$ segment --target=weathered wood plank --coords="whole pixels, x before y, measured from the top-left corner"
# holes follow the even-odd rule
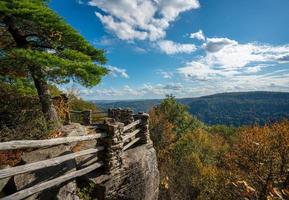
[[[137,125],[141,122],[141,120],[137,120],[129,124],[124,127],[123,132],[124,132],[132,128]]]
[[[98,113],[103,114],[109,114],[107,112],[103,111],[92,111],[93,114],[100,114]]]
[[[64,162],[75,158],[78,157],[90,154],[93,154],[98,152],[104,149],[105,148],[101,146],[94,149],[89,149],[61,156],[54,158],[36,162],[23,165],[10,168],[8,168],[0,170],[0,179],[6,178],[9,177],[16,175],[41,169],[48,167],[59,165],[59,164]]]
[[[135,139],[123,147],[123,151],[127,150],[127,149],[140,140],[140,138],[137,138]]]
[[[142,130],[139,129],[134,130],[133,132],[127,133],[123,136],[122,137],[123,141],[125,141],[134,136]]]
[[[95,134],[87,135],[83,136],[79,136],[67,137],[57,138],[42,140],[19,140],[6,142],[0,143],[0,150],[8,150],[26,148],[35,148],[51,146],[68,143],[83,141],[106,137],[107,134],[105,133],[99,133]]]
[[[83,169],[72,172],[51,180],[44,182],[39,184],[20,191],[8,196],[3,198],[2,200],[18,200],[23,199],[32,195],[39,192],[44,190],[55,186],[72,179],[86,174],[102,166],[103,164],[104,163],[101,162],[90,165],[90,166]]]
[[[92,111],[92,114],[107,114],[107,112],[103,111]],[[83,111],[71,110],[68,111],[71,113],[79,114],[78,113],[80,114],[84,112]]]
[[[78,114],[79,112],[79,114],[83,112],[82,111],[70,110],[69,111],[70,113],[74,113]]]

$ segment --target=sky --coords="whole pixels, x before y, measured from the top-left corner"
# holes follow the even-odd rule
[[[89,100],[111,100],[164,98],[166,94],[171,94],[179,98],[188,97],[194,97],[226,92],[251,91],[280,91],[289,92],[289,0],[283,0],[131,0],[52,0],[48,6],[59,14],[75,29],[96,48],[105,49],[108,60],[106,66],[111,71],[98,86],[90,88],[85,88],[76,83],[71,83],[61,86],[62,89],[76,91],[83,98]]]

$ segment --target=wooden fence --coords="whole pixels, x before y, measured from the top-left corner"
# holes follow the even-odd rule
[[[108,113],[107,112],[97,111],[88,110],[80,111],[70,110],[69,113],[68,118],[66,123],[75,122],[80,123],[84,125],[88,125],[98,123],[104,120],[108,117]]]
[[[112,118],[105,120],[105,123],[99,124],[94,126],[101,132],[98,133],[82,136],[65,137],[42,140],[26,140],[12,141],[0,143],[0,151],[31,148],[41,148],[84,141],[97,140],[98,147],[87,149],[72,153],[40,161],[17,166],[0,170],[0,179],[12,178],[17,175],[32,172],[53,166],[57,166],[66,161],[72,160],[78,157],[89,155],[94,155],[98,158],[96,162],[86,167],[35,185],[4,197],[3,200],[12,200],[23,199],[32,195],[60,184],[84,175],[101,167],[102,167],[105,174],[113,174],[114,170],[119,170],[122,166],[122,153],[132,147],[137,145],[148,144],[150,140],[148,130],[148,120],[149,116],[145,113],[134,115],[127,111],[118,109],[116,113],[120,116],[123,113],[130,113],[130,124],[119,122]],[[95,155],[100,153],[102,156],[98,157]]]

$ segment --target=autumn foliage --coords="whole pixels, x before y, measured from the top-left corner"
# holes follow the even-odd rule
[[[249,128],[243,128],[240,132],[238,139],[227,156],[228,164],[228,169],[233,173],[232,180],[239,181],[245,181],[247,185],[251,188],[250,194],[247,194],[248,198],[253,199],[288,199],[289,179],[289,121],[284,121],[279,123],[276,123],[270,126],[269,125],[262,127],[256,126]]]
[[[161,105],[151,110],[150,115],[151,119],[150,126],[151,135],[157,152],[159,169],[161,174],[160,193],[160,199],[178,199],[182,200],[189,199],[256,199],[260,200],[289,199],[289,121],[284,121],[268,125],[262,127],[257,125],[249,127],[233,128],[232,127],[220,126],[209,127],[197,121],[187,113],[186,109],[177,103],[173,97],[168,97]],[[178,115],[174,119],[174,113]]]

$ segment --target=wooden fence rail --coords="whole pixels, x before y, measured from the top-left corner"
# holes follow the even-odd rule
[[[113,120],[113,116],[110,116],[110,119],[106,120],[104,124],[100,124],[92,127],[96,127],[103,133],[97,133],[89,135],[56,138],[41,140],[20,140],[0,143],[0,150],[9,150],[31,148],[41,148],[70,143],[102,139],[97,144],[103,145],[96,147],[48,159],[13,167],[0,170],[0,179],[4,179],[18,175],[44,169],[50,167],[57,166],[66,161],[72,160],[79,157],[92,154],[93,155],[99,152],[103,155],[99,157],[104,160],[98,160],[91,164],[87,167],[58,177],[35,185],[12,194],[3,198],[3,200],[15,200],[22,199],[75,178],[86,174],[103,166],[104,170],[104,173],[109,173],[117,167],[121,167],[122,163],[121,158],[122,153],[130,148],[139,144],[144,144],[148,143],[148,115],[144,113],[145,114],[132,115],[130,111],[125,110],[125,115],[122,115],[122,110],[118,109],[109,111],[114,114],[118,115],[115,119],[126,121],[124,122]],[[71,111],[72,113],[83,114],[83,111]],[[86,116],[91,117],[91,111],[86,112]],[[86,125],[90,125],[91,119],[89,118],[87,122],[90,122]],[[123,116],[129,117],[125,120]]]
[[[89,149],[81,151],[75,153],[71,153],[66,155],[61,156],[50,159],[40,161],[10,168],[5,168],[7,169],[0,170],[0,179],[1,179],[17,175],[29,172],[35,171],[41,169],[58,165],[66,161],[74,159],[78,157],[90,154],[94,154],[102,150],[104,150],[104,147],[101,146],[94,149]]]
[[[70,180],[77,177],[82,176],[102,166],[104,164],[101,162],[97,163],[95,163],[83,169],[79,170],[66,174],[54,179],[47,181],[20,191],[8,196],[3,198],[2,200],[20,200],[30,196],[36,193],[40,192],[44,190],[55,186]]]
[[[125,151],[130,147],[140,140],[140,138],[136,138],[130,142],[123,147],[123,151]]]
[[[77,142],[95,139],[106,137],[108,135],[105,133],[97,133],[97,134],[81,136],[66,137],[49,139],[45,140],[19,140],[7,142],[0,143],[0,150],[11,150],[15,149],[32,148],[37,148],[51,146],[68,143]]]
[[[141,120],[137,120],[128,125],[124,127],[123,132],[125,132],[130,129],[138,125],[139,123],[140,125]]]
[[[125,141],[126,141],[131,138],[135,136],[137,135],[135,134],[137,134],[142,130],[139,129],[134,130],[133,132],[127,133],[126,134],[122,136],[122,140]]]

